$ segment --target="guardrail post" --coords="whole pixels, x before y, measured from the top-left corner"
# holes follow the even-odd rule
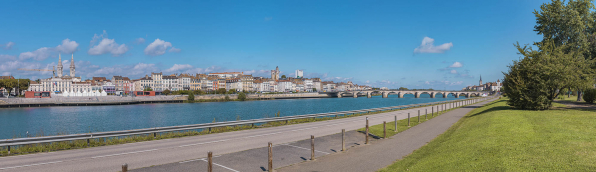
[[[8,155],[10,155],[11,151],[11,146],[7,146],[8,151]]]
[[[153,133],[154,137],[155,140],[156,138],[156,133]]]
[[[314,140],[314,135],[311,135],[311,160],[315,160],[315,155]]]
[[[208,133],[211,133],[212,128],[210,126],[209,129]]]
[[[126,163],[122,165],[122,172],[127,172],[128,170],[128,163],[127,165]]]
[[[369,131],[369,126],[368,117],[366,117],[366,127],[365,136],[366,134],[365,139],[365,144],[368,144],[368,139],[369,141],[368,137]]]
[[[394,124],[395,122],[395,128],[394,132],[397,132],[397,116],[394,116],[395,120]]]
[[[428,109],[425,108],[425,119],[429,119],[426,117],[428,117],[427,113],[428,115]]]
[[[87,139],[87,147],[91,146],[90,145],[90,139]]]
[[[431,117],[434,117],[434,105],[431,110]]]
[[[345,129],[342,129],[342,151],[345,151]]]
[[[410,113],[408,113],[408,127],[410,127]]]
[[[386,121],[383,122],[384,132],[384,139],[386,139]]]
[[[212,154],[212,153],[210,150],[208,153],[208,172],[212,172],[213,170]]]
[[[272,155],[272,144],[270,141],[268,144],[268,170],[269,172],[273,172],[273,168]]]
[[[420,110],[418,110],[418,123],[420,123]]]

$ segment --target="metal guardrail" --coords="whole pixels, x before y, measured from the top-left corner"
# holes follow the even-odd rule
[[[472,98],[456,100],[417,104],[396,106],[348,111],[333,112],[291,116],[267,118],[233,121],[210,123],[175,126],[150,128],[129,130],[104,132],[88,133],[66,135],[52,136],[36,137],[20,138],[0,140],[0,147],[45,143],[94,139],[102,138],[126,136],[161,133],[167,132],[187,130],[203,129],[228,126],[253,124],[283,121],[297,119],[303,119],[321,117],[334,116],[348,114],[377,112],[382,111],[399,109],[433,105],[458,102],[469,100],[485,100],[488,98]]]

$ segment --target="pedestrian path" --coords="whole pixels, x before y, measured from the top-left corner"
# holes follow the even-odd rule
[[[418,149],[426,144],[447,130],[460,119],[474,109],[484,105],[494,100],[494,99],[473,105],[458,108],[453,110],[420,124],[400,133],[395,135],[389,139],[377,141],[367,145],[355,147],[344,152],[340,153],[332,154],[319,158],[314,161],[308,161],[277,169],[278,172],[303,172],[307,171],[344,172],[363,172],[376,171],[389,165]]]

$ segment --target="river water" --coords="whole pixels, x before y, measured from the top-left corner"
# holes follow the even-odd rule
[[[111,106],[44,107],[30,108],[10,108],[0,109],[0,139],[44,135],[71,134],[92,132],[126,130],[191,124],[208,123],[215,121],[232,121],[238,119],[255,119],[269,117],[274,117],[277,112],[282,116],[287,116],[364,109],[412,104],[451,100],[457,99],[452,96],[444,98],[439,94],[433,99],[427,94],[422,94],[420,98],[415,98],[410,93],[399,99],[396,95],[389,95],[388,99],[380,96],[353,98],[349,97],[341,98],[295,99],[262,100],[262,101],[190,103],[162,104],[117,105]]]

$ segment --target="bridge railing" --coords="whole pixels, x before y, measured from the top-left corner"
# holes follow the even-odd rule
[[[68,141],[84,140],[113,137],[128,136],[169,132],[188,130],[207,129],[209,128],[242,125],[258,124],[260,123],[275,122],[298,119],[303,119],[312,118],[333,116],[349,114],[377,112],[391,110],[417,107],[457,102],[469,100],[478,98],[468,98],[466,99],[461,99],[448,101],[444,101],[406,105],[367,109],[346,111],[333,112],[312,114],[278,117],[256,119],[232,121],[197,124],[151,128],[128,130],[103,132],[87,133],[64,135],[52,136],[34,137],[20,138],[0,140],[0,147],[34,144]],[[487,99],[485,98],[479,98],[481,99]]]

